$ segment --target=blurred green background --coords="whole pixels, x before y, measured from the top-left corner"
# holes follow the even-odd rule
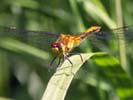
[[[95,25],[101,26],[103,30],[116,28],[129,25],[133,25],[133,18],[132,20],[133,12],[133,0],[122,0],[122,2],[119,0],[52,0],[54,1],[46,0],[0,0],[0,26],[15,26],[19,29],[40,30],[51,32],[71,34],[72,33],[82,32],[89,27]],[[110,56],[98,57],[93,58],[84,64],[80,71],[76,74],[74,79],[66,95],[65,100],[133,100],[133,94],[132,73],[133,55],[132,51],[133,47],[133,42],[131,38],[133,34],[132,26],[128,31],[124,32],[130,36],[130,42],[128,36],[125,43],[126,47],[124,47],[122,41],[116,41],[116,38],[106,39],[101,42],[94,40],[87,40],[82,43],[79,47],[74,50],[74,52],[84,53],[101,51],[108,52]],[[33,37],[29,35],[25,34],[22,38],[1,37],[0,40],[0,100],[12,99],[19,100],[40,100],[47,85],[48,81],[53,73],[55,68],[52,68],[49,72],[49,63],[54,56],[51,52],[50,45],[50,38],[48,39],[39,35],[33,35]],[[0,29],[0,33],[5,33]],[[53,67],[57,66],[55,64]],[[120,47],[120,50],[117,48]],[[127,57],[124,56],[127,55]]]

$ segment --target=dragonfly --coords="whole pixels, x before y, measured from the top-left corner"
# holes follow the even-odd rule
[[[51,32],[43,31],[35,31],[20,29],[15,28],[17,27],[12,27],[0,26],[0,35],[5,35],[5,34],[10,36],[14,35],[13,36],[20,34],[19,35],[23,37],[23,34],[30,34],[29,36],[34,34],[35,35],[39,34],[48,39],[51,38],[55,38],[56,40],[51,42],[51,48],[53,52],[55,55],[55,56],[52,60],[50,64],[51,67],[52,65],[56,59],[57,57],[59,60],[57,66],[57,67],[61,65],[61,62],[65,61],[63,60],[68,60],[71,65],[73,66],[73,64],[69,58],[68,55],[69,57],[69,55],[75,47],[77,47],[85,40],[87,39],[85,38],[92,38],[96,40],[97,39],[108,39],[113,36],[112,33],[112,32],[117,33],[124,33],[125,36],[129,38],[127,39],[132,39],[133,33],[132,35],[133,31],[133,26],[127,26],[119,28],[114,29],[112,30],[102,31],[100,26],[92,26],[88,28],[88,29],[83,32],[82,32],[79,34],[69,35],[71,34],[59,34]],[[83,60],[83,59],[81,55],[79,53],[81,60],[82,62]],[[121,39],[124,39],[120,37],[118,37]]]

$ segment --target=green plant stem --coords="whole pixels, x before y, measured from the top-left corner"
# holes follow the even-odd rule
[[[126,65],[128,65],[127,61],[126,50],[126,46],[124,34],[118,34],[119,42],[119,46],[120,60],[122,66],[125,71],[130,72],[128,70],[128,66]],[[116,16],[117,24],[118,27],[123,27],[123,20],[122,13],[121,0],[115,0],[116,14],[117,18]],[[122,37],[122,41],[121,38],[120,37]]]

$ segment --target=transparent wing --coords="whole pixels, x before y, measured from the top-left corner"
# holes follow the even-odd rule
[[[9,37],[13,38],[17,39],[16,38],[22,41],[23,42],[24,42],[34,45],[36,44],[37,47],[42,47],[40,48],[44,47],[43,48],[47,46],[50,46],[51,42],[55,41],[59,36],[59,34],[50,32],[42,31],[35,31],[20,29],[16,29],[16,27],[12,27],[0,26],[0,38]]]
[[[48,41],[57,39],[59,35],[59,34],[49,32],[43,31],[33,31],[21,29],[17,29],[14,27],[12,27],[0,26],[0,37],[7,36],[5,37],[10,37],[8,36],[13,37],[15,37],[13,38],[17,37],[23,40],[28,40],[26,41],[33,39],[31,38],[35,39],[39,39],[35,42],[41,42],[42,39],[44,39]]]
[[[92,46],[93,44],[93,47],[97,48],[99,52],[99,48],[101,51],[112,52],[113,52],[113,49],[116,54],[116,49],[118,52],[119,46],[119,45],[123,45],[124,44],[126,46],[127,52],[130,51],[130,53],[133,48],[133,26],[126,26],[128,27],[123,27],[111,30],[103,31],[101,31],[97,33],[91,34],[90,37],[88,37],[89,42]],[[118,42],[121,41],[121,44]]]
[[[59,35],[55,33],[43,31],[35,31],[20,29],[16,29],[16,27],[12,27],[0,26],[0,35],[15,35],[13,36],[18,35],[22,35],[22,36],[26,34],[30,35],[28,36],[32,35],[30,36],[34,35],[38,36],[38,34],[45,37],[56,38],[58,38]]]
[[[95,37],[97,39],[101,39],[106,40],[111,39],[118,40],[116,39],[125,40],[126,38],[127,41],[132,40],[133,36],[133,26],[126,26],[124,27],[118,28],[110,30],[102,31],[95,33],[97,34],[92,34],[92,37]]]

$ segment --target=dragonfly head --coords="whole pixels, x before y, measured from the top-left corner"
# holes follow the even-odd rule
[[[59,54],[63,53],[62,47],[63,49],[63,44],[59,42],[54,42],[51,44],[52,50],[55,54]]]

